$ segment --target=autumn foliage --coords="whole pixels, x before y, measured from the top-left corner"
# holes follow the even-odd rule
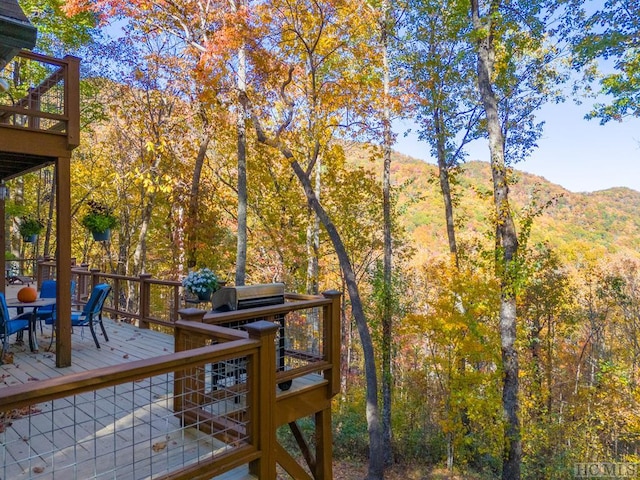
[[[523,479],[570,479],[574,463],[593,461],[640,462],[640,388],[640,235],[637,218],[640,194],[622,189],[576,195],[541,179],[505,168],[520,247],[507,272],[501,270],[495,234],[500,217],[493,207],[492,172],[481,162],[457,163],[455,136],[428,141],[448,161],[457,252],[451,252],[442,205],[441,172],[426,163],[394,154],[392,167],[394,269],[390,300],[382,296],[380,267],[382,253],[381,110],[423,120],[422,136],[454,131],[463,117],[471,138],[485,135],[468,46],[467,4],[450,3],[444,10],[410,2],[417,19],[447,11],[446,26],[457,34],[447,42],[443,23],[436,50],[442,58],[459,59],[460,70],[448,70],[427,55],[397,55],[390,96],[383,102],[380,45],[381,8],[375,3],[341,0],[290,2],[69,0],[63,4],[68,16],[93,14],[102,28],[117,20],[127,26],[117,41],[105,40],[83,60],[95,67],[83,78],[83,144],[73,153],[73,256],[97,268],[126,275],[148,274],[177,280],[192,266],[211,268],[221,281],[233,281],[236,258],[238,187],[238,123],[247,125],[247,283],[282,281],[294,292],[357,287],[378,363],[383,345],[381,314],[386,300],[392,303],[393,454],[398,462],[437,466],[485,478],[499,478],[504,461],[505,423],[501,394],[504,377],[499,330],[505,278],[518,309],[516,349],[520,360],[519,387]],[[354,318],[353,297],[345,295],[343,315],[342,393],[334,408],[335,455],[365,463],[369,441],[365,412],[370,396],[365,378],[365,349]],[[23,194],[7,201],[9,215],[31,213],[44,218],[55,196],[39,171],[9,185]],[[96,244],[79,223],[91,200],[109,205],[118,219],[110,245]],[[511,60],[535,49],[529,36],[514,37],[511,48],[498,48],[496,74],[505,99],[527,94],[510,90]],[[537,131],[531,116],[523,115],[527,125],[516,131],[516,156],[530,148]],[[238,89],[239,51],[246,53],[246,90]],[[432,33],[427,29],[406,45],[425,45]],[[16,254],[21,247],[13,224],[8,241]],[[321,227],[317,212],[325,212],[333,231]]]

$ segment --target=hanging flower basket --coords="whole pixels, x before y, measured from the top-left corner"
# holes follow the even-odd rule
[[[81,220],[81,224],[91,232],[95,241],[107,241],[110,237],[110,230],[118,224],[118,219],[113,213],[111,208],[97,201],[92,200],[87,203],[89,209],[88,211]]]
[[[44,224],[38,219],[29,216],[25,216],[20,219],[19,232],[22,237],[24,242],[31,243],[35,243],[37,240],[37,235],[44,229]]]
[[[107,241],[111,238],[110,237],[111,230],[109,229],[106,230],[102,232],[94,231],[91,232],[93,237],[94,241]]]

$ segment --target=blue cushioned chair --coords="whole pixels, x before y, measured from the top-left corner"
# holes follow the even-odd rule
[[[93,338],[97,348],[101,348],[94,328],[95,323],[99,323],[106,342],[109,341],[106,331],[102,322],[102,310],[107,297],[111,289],[110,285],[106,284],[98,284],[93,287],[89,298],[82,311],[71,310],[71,321],[72,327],[89,327]],[[55,323],[56,312],[54,312],[51,323]],[[53,334],[52,339],[53,342]]]
[[[47,305],[39,308],[36,313],[37,320],[40,320],[41,332],[42,334],[42,321],[44,320],[47,325],[53,324],[53,318],[55,307],[55,305]],[[40,292],[40,298],[57,298],[56,284],[56,280],[46,280],[42,282]],[[70,292],[72,300],[75,294],[76,282],[71,280],[71,290]]]
[[[12,318],[10,317],[6,301],[4,294],[0,292],[0,336],[2,337],[3,347],[2,354],[4,355],[8,350],[8,340],[11,335],[21,331],[28,330],[30,321],[31,313],[24,313]]]

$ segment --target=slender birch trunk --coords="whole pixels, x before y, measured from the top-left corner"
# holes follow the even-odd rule
[[[492,84],[492,78],[495,55],[494,32],[493,18],[498,18],[497,12],[500,5],[500,0],[492,0],[484,20],[480,15],[479,0],[471,0],[471,11],[473,26],[477,36],[477,65],[478,87],[485,111],[491,158],[491,166],[496,214],[496,245],[499,251],[498,270],[501,277],[500,331],[503,371],[503,386],[502,399],[505,418],[505,434],[502,480],[520,480],[522,449],[520,431],[518,392],[519,388],[518,376],[519,372],[518,357],[515,345],[517,312],[513,281],[511,277],[518,248],[518,241],[508,197],[507,169],[505,159],[505,141],[498,112],[498,102]]]

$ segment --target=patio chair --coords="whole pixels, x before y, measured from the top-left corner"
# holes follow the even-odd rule
[[[43,332],[42,321],[44,321],[48,325],[53,324],[53,317],[55,309],[55,305],[39,307],[36,313],[36,318],[40,321],[41,333]],[[40,298],[57,298],[56,282],[55,280],[46,280],[41,283]],[[76,282],[71,280],[71,286],[70,293],[72,300],[75,294]]]
[[[32,313],[24,313],[12,318],[10,317],[6,301],[5,295],[0,292],[0,335],[2,338],[2,356],[8,351],[8,340],[10,336],[16,333],[27,330],[28,332],[31,314]]]
[[[98,284],[93,287],[88,301],[84,306],[82,311],[71,310],[71,323],[72,327],[89,327],[94,341],[98,350],[100,347],[94,326],[97,322],[99,324],[106,341],[109,341],[108,336],[102,321],[102,310],[107,297],[111,289],[110,285],[106,284]],[[44,322],[55,324],[56,315],[55,310],[51,320]],[[53,343],[53,334],[52,341]]]

